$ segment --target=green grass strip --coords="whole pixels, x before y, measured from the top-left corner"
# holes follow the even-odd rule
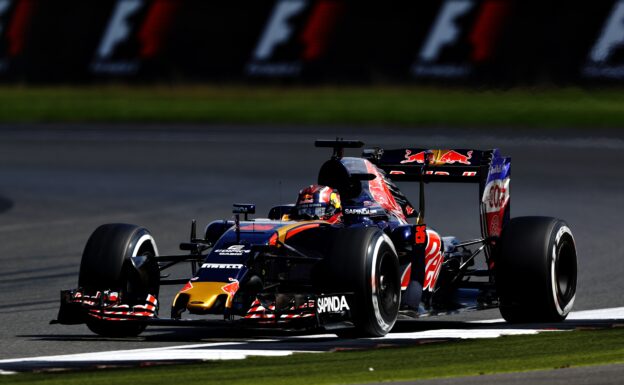
[[[0,86],[0,122],[121,122],[283,124],[338,124],[357,125],[364,124],[439,127],[561,127],[624,128],[624,93],[620,90],[543,89],[514,89],[505,91],[411,87],[319,87],[309,88],[185,86],[170,87],[156,86],[30,87]]]
[[[212,361],[199,364],[63,373],[20,374],[0,377],[0,383],[31,384],[114,384],[118,385],[163,384],[223,384],[292,385],[315,384],[347,384],[489,374],[494,373],[558,368],[624,362],[624,327],[605,330],[563,332],[549,332],[528,336],[509,336],[496,339],[427,344],[408,348],[386,348],[372,350],[339,352],[322,354],[298,354],[287,357],[254,357],[241,361]]]

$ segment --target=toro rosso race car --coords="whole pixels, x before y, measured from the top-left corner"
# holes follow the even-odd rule
[[[190,241],[180,244],[183,255],[159,255],[155,240],[145,228],[127,224],[106,224],[98,227],[88,240],[82,258],[77,289],[62,291],[57,324],[86,324],[93,332],[105,336],[135,336],[148,326],[161,324],[191,325],[216,321],[256,328],[276,327],[290,330],[323,328],[345,336],[383,336],[389,332],[397,320],[497,307],[507,322],[555,322],[564,320],[572,307],[576,293],[577,261],[574,237],[564,221],[547,217],[521,217],[510,219],[510,158],[502,156],[498,150],[367,149],[360,157],[344,157],[344,148],[361,148],[363,142],[344,140],[318,140],[315,146],[333,148],[333,155],[320,169],[317,184],[302,190],[296,203],[272,207],[266,219],[249,219],[255,212],[254,204],[234,204],[233,220],[219,220],[208,224],[200,238],[192,221]],[[436,182],[474,183],[479,186],[481,238],[463,241],[439,234],[425,222],[425,184]],[[169,318],[158,315],[160,285],[182,285],[171,306]],[[419,182],[418,207],[414,207],[394,182]],[[162,272],[181,262],[190,263],[191,277],[172,280]],[[474,263],[479,255],[485,262]]]

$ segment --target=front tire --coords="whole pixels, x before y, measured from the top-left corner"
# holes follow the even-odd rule
[[[512,323],[529,322],[560,322],[564,320],[572,308],[575,299],[577,278],[577,257],[574,239],[571,231],[564,221],[547,217],[518,217],[511,220],[503,230],[496,255],[496,284],[500,302],[500,312],[505,320]]]
[[[106,224],[97,228],[90,237],[85,247],[82,257],[79,276],[79,287],[88,292],[104,291],[109,290],[119,292],[124,303],[129,305],[144,304],[148,293],[158,297],[160,273],[158,265],[155,258],[158,252],[155,241],[147,229],[138,226],[127,224]],[[138,321],[118,321],[100,320],[89,317],[86,323],[90,330],[99,335],[109,337],[125,337],[136,336],[146,329],[146,323]]]
[[[378,337],[386,335],[393,327],[397,319],[400,302],[400,279],[398,258],[391,240],[380,230],[376,228],[348,228],[340,231],[335,238],[329,257],[329,268],[331,283],[339,285],[333,289],[341,291],[354,293],[354,305],[351,310],[355,329],[338,331],[337,334],[342,337]]]

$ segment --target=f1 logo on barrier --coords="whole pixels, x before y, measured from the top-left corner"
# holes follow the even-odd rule
[[[439,57],[441,49],[445,46],[455,43],[460,36],[461,32],[455,20],[464,15],[473,8],[475,4],[472,0],[463,0],[459,1],[455,0],[453,1],[447,1],[442,8],[426,42],[420,53],[420,59],[426,62],[430,62],[435,60]]]
[[[6,24],[7,24],[7,19],[6,15],[10,12],[8,12],[11,5],[11,0],[0,0],[0,37],[3,37]],[[3,57],[0,57],[0,72],[6,71],[8,64],[7,60]]]
[[[344,3],[336,0],[321,0],[317,1],[305,0],[278,0],[267,22],[253,53],[252,58],[246,67],[246,74],[252,76],[287,77],[294,77],[300,74],[305,63],[321,59],[326,52],[336,25],[343,13]]]
[[[471,73],[473,65],[491,60],[495,54],[500,34],[505,25],[510,12],[513,0],[446,0],[442,5],[434,22],[421,48],[411,71],[414,77],[430,77],[453,78],[466,77]]]
[[[97,53],[98,58],[102,59],[106,59],[110,58],[115,47],[128,38],[132,29],[129,20],[132,15],[136,13],[139,9],[145,5],[142,0],[119,0],[114,10],[106,30],[99,46]]]
[[[277,45],[288,41],[293,33],[293,26],[288,23],[289,19],[301,13],[306,7],[306,0],[285,0],[277,3],[272,15],[262,36],[254,53],[254,60],[265,60],[270,58]]]
[[[129,75],[135,74],[138,70],[142,60],[154,57],[162,53],[166,36],[175,17],[180,2],[176,0],[117,0],[99,43],[91,67],[92,72],[100,74]]]
[[[0,73],[7,71],[9,67],[9,63],[10,59],[21,55],[24,50],[26,43],[26,32],[29,28],[34,14],[39,3],[28,0],[0,0]]]
[[[4,29],[4,24],[5,24],[3,19],[9,9],[11,2],[10,0],[0,0],[0,33],[1,35]]]
[[[624,47],[624,0],[616,1],[610,14],[607,18],[602,30],[590,52],[588,58],[588,62],[585,66],[582,71],[585,76],[595,78],[599,77],[624,79],[624,65],[621,61],[615,62],[616,53]]]

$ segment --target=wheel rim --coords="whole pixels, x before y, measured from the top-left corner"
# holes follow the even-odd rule
[[[124,289],[124,293],[127,300],[141,304],[144,302],[145,298],[148,294],[157,295],[157,289],[154,287],[156,283],[151,280],[149,269],[153,268],[148,264],[151,262],[145,262],[139,266],[137,266],[131,261],[127,261],[124,267],[124,272],[126,284]],[[149,250],[145,250],[138,257],[149,261],[154,257],[154,253]]]
[[[386,251],[380,258],[379,276],[377,278],[377,286],[378,288],[377,295],[379,303],[379,310],[384,320],[390,323],[394,322],[397,312],[399,299],[397,294],[398,282],[396,275],[396,267],[390,253]]]
[[[562,306],[562,308],[566,306],[574,296],[576,284],[577,274],[575,252],[574,245],[568,236],[564,236],[557,248],[556,253],[555,274],[557,298]]]

